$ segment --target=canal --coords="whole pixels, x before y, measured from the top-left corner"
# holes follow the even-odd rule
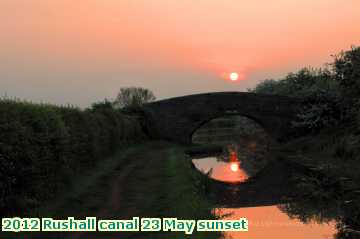
[[[193,134],[193,143],[202,146],[216,146],[222,149],[216,152],[206,153],[206,151],[199,153],[190,153],[191,160],[194,169],[209,179],[207,185],[207,194],[210,200],[216,205],[213,210],[215,215],[226,220],[235,220],[245,216],[249,221],[249,231],[244,234],[244,232],[227,232],[223,234],[226,239],[249,238],[259,239],[272,238],[290,238],[294,239],[311,238],[319,239],[330,238],[359,238],[357,233],[349,233],[348,224],[360,223],[354,216],[358,216],[359,208],[353,205],[353,200],[345,200],[348,196],[341,181],[337,175],[328,175],[323,171],[314,171],[289,159],[289,155],[280,153],[273,149],[278,147],[268,136],[258,124],[244,117],[235,116],[212,120]]]

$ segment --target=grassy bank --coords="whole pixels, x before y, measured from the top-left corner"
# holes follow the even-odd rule
[[[40,210],[36,211],[33,216],[62,218],[70,216],[78,217],[95,216],[101,219],[109,218],[114,219],[130,219],[135,216],[144,217],[176,217],[180,219],[210,219],[215,217],[211,214],[212,207],[205,197],[201,183],[201,178],[192,169],[183,147],[164,142],[149,142],[139,145],[135,145],[122,149],[116,154],[87,172],[72,178],[73,186],[70,190],[63,191],[63,195],[53,202],[43,206]],[[146,233],[142,232],[120,233],[112,233],[97,232],[93,233],[46,233],[32,234],[34,238],[145,238],[220,238],[217,233],[195,233],[191,235],[186,235],[182,232],[158,232]],[[18,237],[23,238],[25,234],[7,234],[8,238]]]
[[[359,174],[360,166],[358,162],[360,149],[359,147],[360,137],[350,128],[324,130],[316,135],[299,138],[290,142],[281,149],[289,155],[288,159],[294,160],[311,168],[315,172],[307,175],[297,174],[292,177],[295,183],[293,190],[294,194],[294,198],[293,202],[285,206],[284,210],[287,214],[306,222],[313,220],[320,222],[328,222],[332,220],[336,220],[338,232],[335,238],[357,238],[360,234],[360,176]]]
[[[325,130],[316,135],[311,135],[295,139],[284,145],[283,144],[282,150],[290,152],[294,156],[294,159],[302,163],[310,165],[329,174],[332,174],[337,177],[347,177],[352,179],[352,180],[360,183],[360,174],[359,176],[360,165],[358,164],[360,149],[358,146],[360,142],[360,139],[359,135],[353,133],[354,131],[350,128],[340,128]]]

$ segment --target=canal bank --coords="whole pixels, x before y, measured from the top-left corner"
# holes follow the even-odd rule
[[[191,168],[183,147],[165,142],[149,142],[133,146],[121,150],[113,156],[104,160],[90,171],[86,172],[73,179],[74,186],[72,190],[63,191],[54,201],[33,212],[33,217],[65,218],[70,217],[81,218],[93,216],[99,219],[130,219],[135,216],[164,218],[175,217],[180,219],[197,220],[216,219],[212,213],[212,206],[206,198],[201,185],[201,180]],[[0,238],[113,238],[184,238],[184,232],[119,232],[57,233],[11,233],[3,233]],[[219,238],[220,233],[208,232],[195,232],[191,235],[187,235],[188,238]]]

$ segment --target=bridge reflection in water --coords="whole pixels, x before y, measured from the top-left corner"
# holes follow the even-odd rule
[[[359,222],[359,203],[353,199],[358,197],[357,191],[348,190],[342,182],[333,175],[327,175],[325,171],[319,172],[300,164],[293,160],[291,152],[281,151],[277,146],[276,142],[271,141],[263,127],[255,122],[240,116],[228,116],[215,119],[204,125],[195,132],[192,139],[193,143],[201,147],[211,145],[222,146],[222,154],[220,149],[214,150],[194,150],[191,155],[198,154],[197,158],[192,161],[195,168],[208,174],[210,180],[206,181],[205,193],[210,201],[216,206],[215,213],[225,219],[233,220],[243,217],[249,218],[250,228],[249,232],[233,232],[224,234],[226,239],[249,238],[293,238],[297,239],[304,238],[334,238],[339,239],[352,238],[359,238],[359,231],[354,229],[358,228]],[[353,182],[352,187],[358,189],[358,184]],[[215,157],[213,153],[219,153]]]
[[[269,200],[268,202],[256,202],[250,207],[246,204],[233,207],[234,205],[227,207],[214,209],[214,213],[225,220],[237,220],[243,217],[247,218],[249,222],[249,232],[228,232],[224,233],[225,239],[238,239],[242,238],[263,239],[273,238],[282,239],[298,239],[311,238],[328,239],[333,238],[337,231],[335,222],[325,223],[319,223],[312,221],[308,223],[304,223],[297,219],[291,217],[281,210],[281,205]],[[239,193],[236,187],[241,188],[242,184],[245,189],[250,175],[241,167],[242,163],[238,158],[236,151],[230,151],[227,159],[216,157],[195,158],[192,162],[196,168],[213,179],[231,184],[236,183],[232,190],[226,192],[233,194],[234,198],[229,201],[242,201],[240,197],[250,197],[245,202],[251,200],[253,194]],[[233,170],[234,163],[238,166],[237,170]],[[261,192],[256,194],[262,198]],[[254,201],[259,201],[255,196]],[[266,187],[262,191],[267,191]],[[225,192],[218,191],[222,194]]]

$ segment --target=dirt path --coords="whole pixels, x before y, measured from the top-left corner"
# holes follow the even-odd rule
[[[136,165],[135,165],[134,161],[133,164],[129,165],[124,169],[121,172],[112,183],[112,188],[107,206],[102,209],[97,216],[97,217],[101,218],[105,218],[111,216],[111,212],[116,211],[118,211],[121,207],[121,197],[124,192],[123,188],[121,187],[126,183],[124,183],[128,178],[130,174],[134,169]]]
[[[162,192],[157,190],[164,187],[162,178],[165,177],[164,165],[166,165],[168,150],[166,146],[154,145],[153,149],[128,155],[125,160],[128,164],[124,167],[117,168],[113,173],[108,182],[111,186],[106,201],[96,214],[97,219],[130,219],[135,216],[140,216],[151,215],[153,212],[147,212],[148,209],[153,209],[153,207],[149,207],[149,204],[155,204],[158,197],[163,197]],[[103,232],[85,232],[81,233],[74,233],[70,238],[119,238],[119,233]],[[121,233],[121,238],[129,238],[136,237],[136,233]],[[152,196],[144,198],[144,196],[148,195],[153,192]]]
[[[120,171],[114,180],[112,180],[111,193],[110,193],[108,201],[103,208],[102,207],[95,217],[100,218],[110,218],[112,214],[112,212],[120,210],[121,206],[122,197],[121,197],[124,192],[122,186],[127,178],[129,177],[129,175],[134,169],[136,165],[136,161],[132,161],[132,164],[128,165]],[[79,238],[89,238],[91,237],[91,233],[81,232],[77,232],[79,233],[72,233],[74,234],[70,237],[76,239]]]

